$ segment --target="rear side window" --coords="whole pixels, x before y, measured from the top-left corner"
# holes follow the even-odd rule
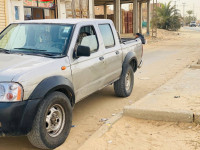
[[[103,38],[104,44],[106,48],[114,47],[115,46],[115,42],[112,30],[110,25],[108,24],[103,24],[99,25],[99,28]]]

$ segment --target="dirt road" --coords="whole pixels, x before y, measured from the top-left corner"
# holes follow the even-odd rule
[[[102,137],[90,140],[89,143],[80,148],[80,150],[137,150],[200,150],[200,145],[199,141],[200,137],[199,135],[200,131],[200,126],[195,124],[185,123],[164,122],[160,121],[159,122],[155,121],[144,120],[136,119],[128,117],[123,117],[113,125],[111,129],[106,133]]]
[[[61,150],[74,150],[81,146],[87,138],[95,132],[102,124],[99,120],[102,118],[109,118],[113,115],[121,111],[125,105],[129,105],[133,103],[162,85],[167,81],[172,78],[179,72],[186,67],[199,58],[200,54],[200,45],[199,41],[200,37],[200,34],[197,32],[186,30],[182,30],[179,35],[174,36],[170,37],[171,40],[162,40],[161,42],[151,43],[151,45],[145,46],[144,60],[144,64],[143,68],[139,70],[135,75],[135,83],[134,90],[131,96],[123,99],[115,97],[112,85],[102,90],[95,93],[84,100],[76,104],[73,114],[73,125],[75,125],[65,143],[60,147],[56,149]],[[35,150],[28,141],[25,137],[16,137],[14,138],[0,138],[0,149],[13,150]]]

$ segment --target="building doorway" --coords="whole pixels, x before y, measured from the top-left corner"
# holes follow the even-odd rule
[[[44,16],[43,9],[39,8],[34,8],[32,9],[33,11],[33,20],[44,19]]]
[[[47,19],[53,19],[57,18],[57,9],[56,0],[24,0],[24,20],[30,20]]]

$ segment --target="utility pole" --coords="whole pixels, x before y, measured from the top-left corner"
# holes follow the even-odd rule
[[[174,1],[175,5],[175,10],[177,7],[177,1],[176,0]]]
[[[175,0],[174,3],[175,3],[174,8],[175,6],[175,16],[177,13],[177,9],[176,11],[177,7],[177,1]]]
[[[186,3],[182,3],[183,5],[183,20],[185,26],[185,9]]]
[[[195,16],[195,5],[193,3],[193,19]]]
[[[183,17],[185,17],[185,9],[186,3],[183,3]]]
[[[180,2],[180,0],[174,0],[173,2],[176,4],[174,5],[176,10],[178,7],[177,1]]]
[[[179,2],[181,0],[176,0],[174,1],[173,1],[175,5],[174,6],[176,10],[175,12],[177,15],[177,7],[178,9],[177,1]]]
[[[156,38],[157,36],[157,11],[156,10],[158,6],[158,4],[157,0],[153,0],[153,7],[152,18],[154,21],[152,24],[152,37]]]

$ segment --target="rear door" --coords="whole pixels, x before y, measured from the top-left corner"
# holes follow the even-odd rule
[[[117,33],[113,27],[108,23],[106,24],[100,24],[98,25],[100,30],[101,35],[103,40],[104,46],[102,50],[104,59],[105,59],[105,72],[104,85],[105,85],[119,78],[121,74],[122,68],[122,52],[118,37]]]

